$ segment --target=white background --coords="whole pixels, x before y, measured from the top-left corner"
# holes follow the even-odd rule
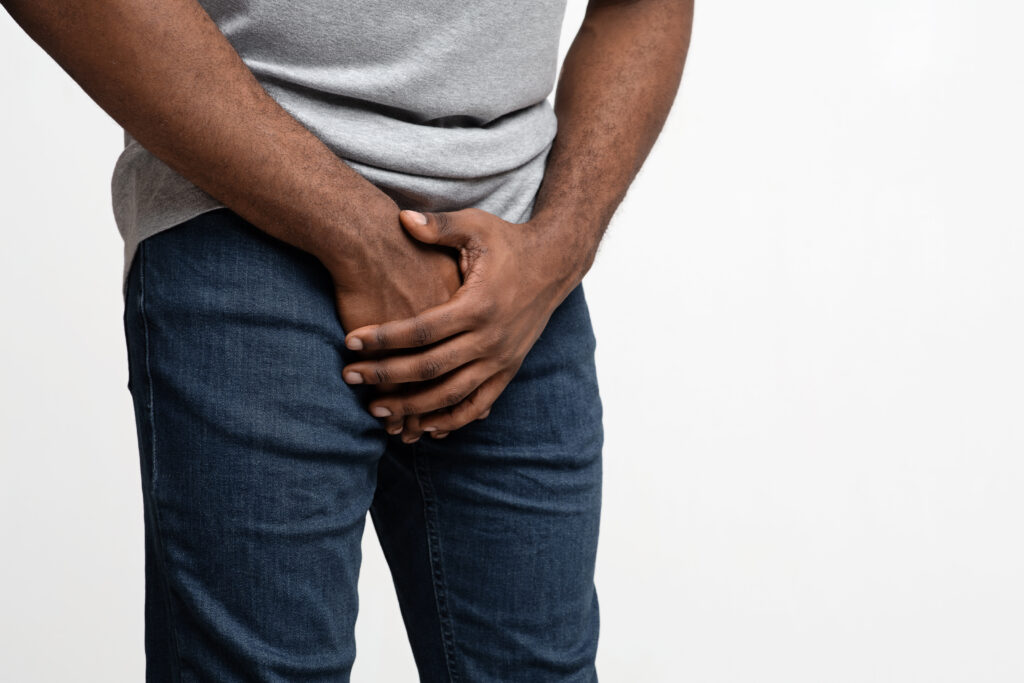
[[[662,137],[615,219],[586,285],[596,332],[607,429],[605,495],[597,582],[603,612],[599,670],[603,681],[763,683],[1006,682],[1024,681],[1024,359],[1024,217],[1021,205],[1024,176],[1023,5],[1005,0],[867,0],[860,2],[726,0],[700,3],[684,85]],[[142,681],[143,528],[138,463],[121,322],[121,245],[110,210],[109,180],[122,132],[4,13],[0,18],[0,546],[0,681]],[[386,566],[368,527],[355,682],[416,680]],[[564,28],[563,55],[582,15],[582,2],[572,1]]]

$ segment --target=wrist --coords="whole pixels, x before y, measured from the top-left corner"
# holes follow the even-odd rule
[[[532,252],[544,258],[543,271],[545,284],[561,301],[579,285],[593,264],[601,232],[600,227],[574,219],[566,219],[551,213],[541,213],[533,216],[525,225],[531,236]]]
[[[360,199],[347,196],[343,207],[328,218],[326,223],[318,233],[320,237],[310,252],[320,260],[340,285],[342,281],[358,277],[358,272],[370,264],[379,261],[382,257],[381,252],[391,232],[397,238],[403,231],[399,221],[399,208],[396,202],[381,192],[378,196],[370,196]]]

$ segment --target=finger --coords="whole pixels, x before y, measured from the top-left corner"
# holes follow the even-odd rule
[[[345,338],[345,345],[352,350],[378,351],[425,346],[481,325],[490,319],[493,312],[493,302],[474,287],[463,285],[447,302],[425,310],[410,318],[361,327],[348,333]]]
[[[388,434],[395,435],[401,434],[404,429],[404,424],[405,418],[400,416],[384,418],[384,424],[385,430]]]
[[[369,360],[353,362],[343,368],[343,379],[350,384],[392,384],[432,380],[482,356],[484,349],[474,346],[471,335],[462,334],[443,344],[421,353],[391,356],[377,360]]]
[[[474,240],[473,226],[468,225],[467,216],[460,212],[420,212],[409,210],[404,210],[399,213],[401,221],[406,230],[415,238],[424,243],[440,245],[456,248],[462,248]]]
[[[505,372],[493,376],[483,383],[461,402],[447,410],[423,416],[420,420],[420,428],[425,431],[450,432],[465,426],[485,413],[489,413],[491,406],[508,384],[510,378]]]
[[[395,435],[400,434],[403,428],[404,420],[404,416],[390,416],[388,417],[381,417],[385,431],[389,434]],[[405,390],[406,385],[390,383],[382,383],[374,385],[377,395],[393,395]]]
[[[432,436],[431,437],[435,439],[440,439],[444,438],[448,436],[450,432],[433,432],[429,434]]]
[[[370,413],[378,417],[418,415],[457,405],[473,392],[476,388],[494,374],[494,369],[487,361],[475,361],[460,368],[424,389],[403,394],[386,395],[374,398],[369,405]]]
[[[405,424],[401,436],[402,441],[406,443],[413,443],[421,438],[423,431],[420,426],[418,415],[411,415],[404,418]]]

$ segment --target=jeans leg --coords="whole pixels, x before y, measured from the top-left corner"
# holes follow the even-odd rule
[[[269,236],[225,208],[205,214],[145,240],[136,255],[129,278],[124,319],[140,453],[145,518],[147,681],[347,681],[355,654],[354,634],[361,537],[387,435],[365,409],[364,388],[348,386],[341,378],[341,366],[355,359],[344,346],[329,274],[314,257]]]
[[[594,362],[595,338],[581,285],[557,308],[545,330],[486,420],[476,421],[439,441],[426,437],[411,446],[392,436],[379,468],[378,490],[370,512],[391,570],[422,681],[596,682],[595,659],[600,622],[594,578],[601,500],[602,409]]]

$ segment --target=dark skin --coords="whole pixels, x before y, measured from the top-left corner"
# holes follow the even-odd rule
[[[592,264],[601,239],[612,216],[661,131],[677,92],[689,44],[693,11],[692,0],[637,0],[621,2],[591,0],[583,23],[565,59],[556,92],[557,133],[531,219],[526,224],[512,224],[479,209],[425,215],[426,225],[416,221],[422,214],[403,210],[402,226],[419,241],[452,249],[458,255],[464,284],[449,301],[407,318],[350,330],[345,341],[350,349],[387,353],[383,359],[354,362],[342,369],[346,382],[402,384],[402,390],[373,399],[370,413],[384,417],[388,430],[413,443],[426,431],[436,439],[488,415],[492,405],[514,376],[556,308],[580,282]]]
[[[352,169],[267,94],[197,0],[93,0],[0,0],[17,23],[125,130],[170,167],[260,229],[317,257],[331,274],[347,345],[363,357],[343,372],[380,389],[369,409],[388,408],[385,428],[412,443],[428,428],[436,439],[488,414],[492,404],[514,375],[553,312],[589,269],[610,219],[659,134],[678,88],[689,43],[693,0],[591,0],[583,24],[566,57],[555,96],[559,128],[530,222],[514,225],[479,209],[430,214],[422,227],[391,198]]]
[[[410,315],[447,300],[460,285],[456,260],[442,249],[418,243],[401,228],[397,203],[351,168],[268,95],[204,9],[194,0],[45,0],[0,0],[12,17],[82,87],[89,96],[140,143],[176,171],[266,233],[317,256],[333,277],[339,317],[345,329]]]

